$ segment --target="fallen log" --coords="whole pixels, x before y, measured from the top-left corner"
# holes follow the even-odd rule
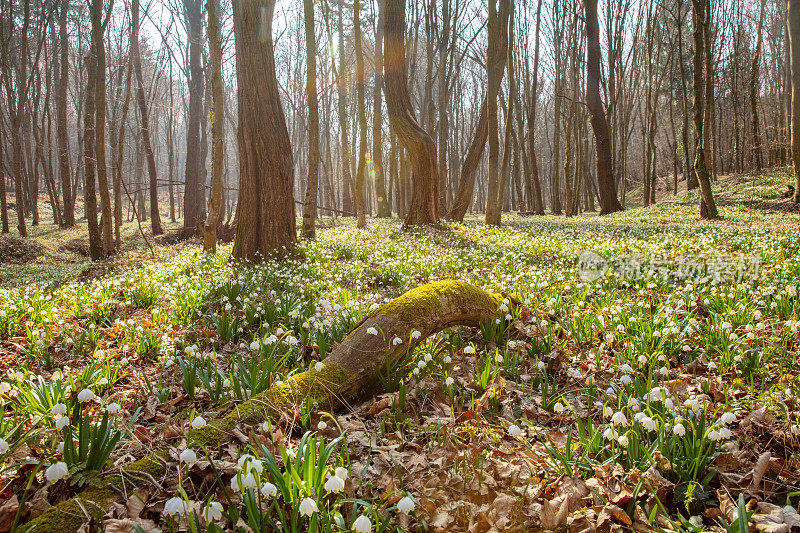
[[[283,410],[297,410],[310,398],[316,406],[330,410],[380,389],[380,369],[390,368],[429,336],[449,327],[461,325],[474,327],[497,316],[502,297],[461,281],[446,280],[428,284],[411,290],[380,307],[357,324],[345,339],[335,347],[319,369],[314,368],[298,374],[239,405],[224,417],[210,421],[206,427],[188,432],[188,447],[201,445],[217,447],[232,436],[232,431],[238,423],[253,424],[270,420],[277,422]],[[123,469],[128,473],[123,480],[120,474],[105,476],[99,486],[86,489],[76,497],[56,505],[28,524],[28,533],[74,532],[84,523],[84,510],[96,519],[105,514],[105,510],[119,495],[115,488],[124,484],[129,492],[135,487],[147,485],[148,477],[132,475],[137,471],[147,471],[153,478],[165,475],[167,468],[167,451],[163,449]],[[394,338],[401,338],[401,343],[395,345]]]

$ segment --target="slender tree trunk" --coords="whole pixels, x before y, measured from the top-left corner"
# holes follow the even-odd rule
[[[313,0],[303,0],[306,43],[307,78],[306,89],[309,111],[309,122],[308,173],[303,210],[302,229],[301,236],[306,239],[314,239],[317,210],[317,203],[320,157],[319,140],[320,134],[317,86],[316,39],[314,17],[314,5]]]
[[[706,87],[704,77],[705,73],[704,62],[706,58],[705,52],[708,18],[708,0],[692,0],[693,12],[693,41],[694,45],[693,64],[694,119],[696,151],[694,169],[701,191],[701,198],[700,211],[702,219],[716,219],[718,215],[712,192],[708,167],[706,143],[707,136],[705,131],[706,125],[705,100]]]
[[[531,175],[533,199],[532,204],[529,199],[529,207],[532,207],[535,214],[540,215],[544,215],[544,207],[536,148],[536,143],[535,130],[537,113],[538,95],[539,54],[540,46],[540,28],[542,0],[538,0],[536,20],[535,39],[533,74],[533,80],[531,88],[531,100],[529,109],[528,120],[529,147],[531,163]]]
[[[101,232],[98,221],[96,185],[96,160],[94,147],[96,138],[95,129],[96,112],[95,105],[97,76],[96,72],[94,50],[90,50],[85,62],[88,76],[84,106],[84,140],[85,212],[88,225],[89,249],[91,259],[100,260],[103,256],[103,245]]]
[[[355,187],[355,201],[357,220],[357,227],[362,228],[366,226],[365,205],[365,193],[364,189],[366,168],[367,144],[367,127],[365,93],[365,69],[362,42],[361,25],[361,0],[354,0],[354,35],[356,59],[356,99],[359,134],[359,148]]]
[[[623,209],[618,199],[611,161],[611,145],[609,129],[602,103],[599,86],[600,76],[600,62],[601,54],[599,38],[599,28],[597,14],[597,0],[584,0],[586,22],[587,58],[586,98],[595,139],[597,166],[597,175],[600,200],[600,214],[604,215],[619,211]]]
[[[204,251],[215,253],[217,241],[217,228],[220,222],[222,206],[224,202],[224,194],[222,178],[224,159],[224,131],[223,127],[225,115],[222,70],[222,47],[220,37],[220,25],[218,11],[218,0],[207,0],[206,7],[208,18],[207,28],[209,44],[211,76],[212,100],[211,129],[212,135],[211,190],[208,213],[204,227]]]
[[[759,90],[759,71],[762,43],[762,33],[766,4],[766,0],[761,0],[760,12],[757,31],[756,46],[751,67],[750,86],[750,103],[752,119],[752,145],[753,161],[756,172],[760,172],[763,168],[761,138],[759,127],[758,102]]]
[[[387,189],[384,164],[382,128],[383,118],[382,100],[383,82],[383,50],[384,16],[385,10],[383,4],[384,0],[377,0],[378,16],[376,29],[374,93],[373,104],[373,142],[372,155],[375,178],[375,188],[377,203],[377,217],[382,218],[391,217],[390,189]]]
[[[63,221],[65,227],[74,227],[75,223],[74,203],[71,188],[70,154],[67,121],[67,96],[69,77],[69,43],[67,29],[67,17],[69,6],[69,0],[61,0],[59,15],[59,38],[60,72],[56,97],[59,170],[64,207],[64,214]]]
[[[122,243],[121,235],[122,215],[122,199],[121,195],[123,175],[122,174],[126,123],[130,107],[131,95],[132,73],[133,67],[129,56],[125,81],[124,98],[117,137],[117,158],[114,164],[114,176],[113,180],[114,194],[115,241],[116,249],[121,249]]]
[[[293,246],[296,241],[294,197],[294,166],[289,135],[279,93],[273,46],[272,28],[275,0],[239,0],[233,4],[234,35],[236,44],[239,127],[238,136],[240,175],[240,191],[236,214],[237,228],[232,256],[237,259],[255,260]]]
[[[405,221],[404,226],[431,224],[438,222],[437,200],[438,196],[438,172],[436,160],[436,147],[432,138],[420,125],[416,119],[408,90],[405,42],[405,0],[386,0],[385,57],[385,72],[384,89],[390,122],[402,145],[408,150],[411,161],[412,173],[412,198]]]
[[[790,120],[792,158],[795,171],[795,185],[794,202],[800,203],[800,0],[788,0],[788,25],[790,56],[791,84],[791,109]]]
[[[351,162],[349,136],[346,86],[345,73],[345,46],[343,21],[344,5],[344,0],[340,0],[338,18],[338,43],[339,67],[338,71],[334,68],[336,78],[338,94],[338,111],[341,140],[341,161],[343,182],[342,187],[342,211],[348,214],[352,214],[353,180],[350,166]]]

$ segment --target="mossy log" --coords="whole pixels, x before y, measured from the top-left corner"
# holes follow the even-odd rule
[[[390,368],[429,336],[449,327],[460,325],[474,327],[497,316],[502,297],[462,281],[446,280],[424,285],[409,291],[380,307],[357,324],[346,338],[332,350],[320,371],[314,368],[291,377],[284,382],[239,405],[224,417],[211,423],[203,429],[190,432],[190,438],[195,442],[211,446],[218,446],[237,423],[251,424],[277,419],[283,410],[293,410],[310,400],[320,408],[333,409],[379,388],[381,369]],[[402,342],[394,345],[394,338],[399,338]]]
[[[229,438],[232,429],[239,423],[254,424],[270,419],[276,422],[282,411],[296,409],[310,399],[316,406],[332,409],[380,388],[380,369],[390,368],[431,335],[451,326],[474,326],[496,317],[502,297],[464,282],[448,280],[428,284],[411,290],[382,306],[358,323],[346,338],[334,348],[321,369],[312,369],[294,375],[282,383],[239,405],[224,417],[210,421],[205,428],[189,431],[189,447],[202,445],[216,448]],[[149,478],[164,475],[167,459],[166,450],[161,450],[127,467],[124,481],[119,474],[104,477],[99,486],[87,489],[73,499],[58,504],[30,523],[30,533],[75,532],[85,521],[84,509],[91,515],[99,518],[118,494],[112,487],[132,492],[132,486],[143,486],[150,483]],[[402,343],[394,344],[394,338],[402,339]],[[135,475],[145,471],[149,476]]]

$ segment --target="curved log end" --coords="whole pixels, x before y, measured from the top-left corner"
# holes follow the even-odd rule
[[[407,292],[382,306],[375,312],[375,316],[384,315],[393,315],[411,327],[423,327],[429,324],[447,308],[464,309],[487,309],[487,316],[495,311],[502,300],[502,297],[465,282],[456,280],[443,280],[418,287]]]

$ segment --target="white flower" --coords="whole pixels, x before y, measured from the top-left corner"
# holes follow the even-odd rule
[[[730,412],[725,412],[721,417],[720,419],[723,424],[728,424],[736,421],[736,416],[734,413]]]
[[[419,339],[421,336],[421,332],[417,330],[413,330],[415,331],[412,331],[411,336],[412,339]]]
[[[197,430],[201,429],[207,425],[206,421],[201,417],[203,416],[197,416],[192,420],[191,424],[192,428],[196,429]]]
[[[325,365],[324,363],[320,361],[315,364],[314,369],[319,372],[320,371],[325,367]]]
[[[673,428],[673,433],[678,436],[683,436],[686,434],[686,430],[684,425],[681,423],[677,423]]]
[[[625,415],[620,411],[621,412],[616,412],[612,417],[612,422],[616,425],[620,425],[624,426],[627,425],[627,419]]]
[[[605,417],[609,417],[613,415],[614,413],[613,409],[609,406],[605,406],[603,410],[603,416]]]
[[[556,402],[553,407],[555,413],[560,414],[564,412],[565,410],[565,406],[559,402]]]
[[[67,407],[64,403],[61,403],[54,405],[51,410],[52,415],[65,415],[67,411]]]
[[[95,393],[89,389],[84,389],[78,393],[78,400],[81,402],[85,402],[93,400],[95,397]]]
[[[260,474],[263,472],[263,465],[262,461],[257,459],[253,455],[245,454],[238,459],[238,463],[239,469],[245,472],[250,472],[255,471]]]
[[[628,437],[624,435],[620,435],[617,440],[619,444],[623,447],[627,447],[629,443],[629,441]]]
[[[399,337],[395,337],[392,342],[393,346],[397,346],[403,343],[402,339]]]
[[[244,492],[248,489],[256,488],[256,481],[253,473],[248,473],[247,475],[243,476],[241,472],[232,478],[231,483],[231,488],[235,491],[240,492]]]
[[[336,475],[329,477],[324,486],[325,490],[329,492],[339,492],[343,490],[345,486],[345,481],[337,476]]]
[[[502,363],[504,359],[503,360],[503,356],[499,353],[496,353],[495,358],[496,362],[498,363]]]
[[[522,435],[522,431],[520,427],[515,424],[513,424],[508,428],[508,432],[510,436],[515,437],[519,437]]]
[[[469,345],[463,348],[463,353],[466,354],[475,354],[475,349],[473,346]]]
[[[650,431],[652,431],[656,430],[657,426],[657,424],[654,419],[645,416],[641,421],[642,426],[646,429]]]
[[[415,502],[410,496],[405,496],[398,502],[397,506],[398,510],[407,515],[414,510],[415,506]]]
[[[179,456],[180,462],[185,463],[190,467],[196,463],[197,459],[196,453],[190,448],[186,448]]]
[[[202,513],[203,517],[206,522],[214,522],[222,519],[222,514],[223,508],[221,503],[213,501],[210,501],[204,508]]]
[[[277,486],[269,482],[265,482],[262,486],[260,490],[262,494],[267,497],[274,497],[277,493]]]
[[[372,525],[368,517],[364,515],[360,515],[352,524],[353,530],[357,533],[370,533]]]
[[[249,347],[251,351],[255,352],[259,350],[260,346],[259,342],[255,340],[251,342]]]
[[[171,516],[175,515],[182,516],[186,514],[188,510],[188,507],[185,501],[179,497],[174,497],[166,501],[164,505],[164,514]]]
[[[454,381],[453,377],[449,376],[448,376],[445,381],[445,385],[449,387],[453,385]]]
[[[64,416],[56,420],[55,426],[57,430],[60,430],[69,425],[70,421],[69,417]]]
[[[8,452],[10,448],[9,445],[5,439],[0,438],[0,454],[4,454]]]
[[[53,483],[68,476],[68,468],[65,462],[58,462],[53,464],[46,469],[45,474],[46,478],[49,483]]]
[[[317,504],[313,499],[306,497],[301,502],[299,507],[299,511],[302,516],[309,516],[318,510]]]
[[[106,407],[107,412],[111,414],[118,413],[121,409],[121,407],[119,403],[113,402]]]
[[[377,329],[373,327],[370,327],[366,330],[369,335],[377,336],[378,335],[378,331]]]
[[[321,420],[317,425],[317,429],[320,431],[324,431],[327,427],[327,426],[326,422]]]

